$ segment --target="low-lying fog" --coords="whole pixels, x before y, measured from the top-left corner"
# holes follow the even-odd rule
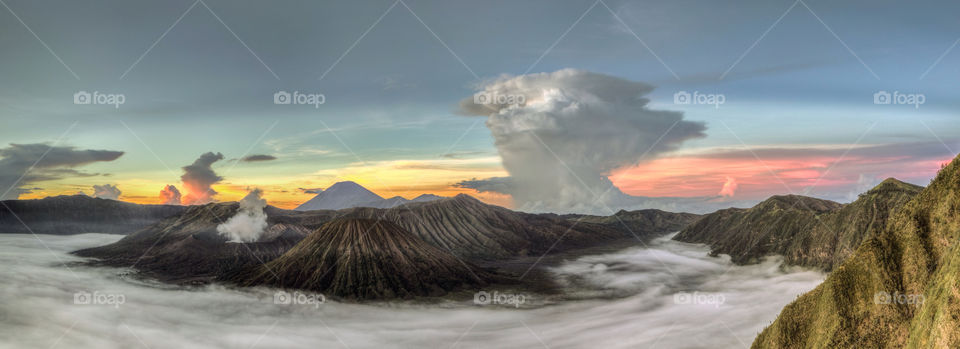
[[[105,348],[295,348],[391,348],[395,347],[466,348],[747,348],[758,331],[774,319],[782,307],[823,280],[824,274],[811,271],[781,271],[776,260],[750,266],[732,266],[728,259],[707,257],[707,247],[658,239],[648,248],[634,248],[611,254],[584,257],[553,269],[553,273],[567,288],[571,297],[560,299],[528,294],[509,299],[510,290],[483,290],[491,294],[498,291],[498,301],[525,300],[525,305],[477,305],[472,298],[435,304],[398,303],[367,305],[327,302],[323,304],[274,304],[274,289],[239,290],[215,286],[189,289],[140,281],[115,268],[65,267],[62,263],[82,260],[66,253],[78,249],[106,244],[121,238],[113,235],[41,236],[42,243],[32,235],[0,235],[0,298],[0,347]]]

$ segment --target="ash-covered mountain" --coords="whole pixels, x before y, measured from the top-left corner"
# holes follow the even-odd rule
[[[552,214],[529,214],[483,203],[467,195],[409,204],[387,209],[357,208],[338,210],[290,211],[267,206],[264,210],[267,228],[254,243],[230,242],[216,228],[240,211],[239,203],[216,203],[191,207],[181,214],[163,220],[109,245],[76,251],[76,255],[98,258],[92,263],[135,268],[145,275],[176,283],[196,283],[216,281],[271,283],[258,268],[277,259],[298,245],[308,235],[318,235],[294,255],[305,256],[308,251],[326,250],[328,244],[335,243],[355,249],[367,248],[386,253],[382,260],[336,253],[335,263],[331,260],[310,260],[297,262],[291,257],[275,264],[290,275],[315,273],[312,267],[336,265],[341,276],[366,275],[370,282],[386,282],[383,287],[388,293],[349,291],[341,285],[357,286],[351,281],[321,279],[309,281],[285,278],[273,283],[278,286],[333,290],[333,295],[359,299],[401,297],[449,292],[465,285],[488,281],[488,276],[499,272],[483,273],[464,263],[492,264],[515,259],[586,248],[651,238],[677,229],[677,224],[692,220],[693,215],[662,212],[653,215],[622,213],[623,219],[604,221],[601,216],[579,221]],[[423,289],[408,285],[412,279],[381,276],[386,272],[399,272],[386,264],[394,264],[430,277]],[[358,223],[379,230],[370,234],[353,232]],[[368,221],[381,221],[383,225],[369,225]],[[437,275],[420,268],[436,269]],[[335,220],[350,223],[326,224]],[[357,238],[367,242],[347,240]]]
[[[84,195],[64,196],[66,195],[33,200],[5,200],[0,207],[0,233],[71,235],[84,233],[129,234],[168,217],[177,215],[185,211],[187,207],[172,205],[142,205],[107,199],[95,198]]]
[[[354,299],[379,299],[408,298],[418,296],[441,296],[452,290],[481,287],[487,284],[488,273],[474,266],[467,264],[448,252],[431,245],[396,224],[383,220],[339,218],[326,223],[280,257],[245,274],[231,276],[235,281],[244,286],[266,285],[315,291],[339,298]]]
[[[672,223],[674,219],[662,220],[631,232],[628,228],[635,220],[628,217],[623,224],[617,221],[592,222],[585,220],[580,222],[553,214],[535,214],[513,211],[502,207],[486,204],[466,194],[460,194],[455,197],[421,203],[415,203],[389,209],[355,208],[341,211],[343,216],[387,220],[397,224],[428,242],[449,251],[462,258],[487,260],[526,256],[538,256],[549,251],[556,252],[599,245],[617,240],[641,238],[646,239],[680,228]],[[689,214],[665,213],[664,214],[679,217],[679,221],[692,221]]]
[[[430,194],[424,194],[410,200],[397,196],[385,199],[360,185],[351,181],[344,181],[336,183],[294,209],[298,211],[321,210],[336,210],[357,207],[390,208],[412,202],[426,202],[442,198],[442,197]]]
[[[113,244],[75,251],[75,255],[98,258],[97,264],[124,267],[134,267],[146,275],[170,282],[181,283],[208,282],[235,270],[265,263],[281,255],[311,232],[308,228],[297,224],[278,222],[271,218],[295,214],[293,211],[283,210],[268,206],[265,210],[268,216],[268,226],[258,241],[249,243],[229,243],[227,238],[217,231],[217,226],[225,222],[237,213],[240,205],[235,202],[191,206],[180,215],[168,218],[125,237]]]
[[[729,254],[734,262],[740,264],[756,263],[761,257],[776,254],[785,256],[785,264],[807,266],[830,270],[850,256],[860,243],[884,228],[889,218],[906,203],[920,193],[921,187],[890,178],[860,196],[857,201],[847,204],[840,204],[832,201],[796,195],[774,196],[749,209],[728,208],[705,216],[679,233],[674,240],[693,243],[704,243],[711,246],[712,254]]]

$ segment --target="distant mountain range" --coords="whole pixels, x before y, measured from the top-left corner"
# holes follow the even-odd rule
[[[483,203],[472,197],[462,194],[455,197],[402,205],[387,209],[361,207],[338,210],[290,211],[267,206],[268,233],[254,243],[230,243],[217,232],[217,225],[236,214],[239,209],[238,203],[216,203],[191,207],[181,214],[161,221],[109,245],[76,251],[76,255],[97,258],[96,264],[135,268],[146,275],[173,283],[200,283],[218,280],[240,284],[262,284],[330,291],[330,295],[353,299],[370,299],[429,295],[504,278],[498,272],[482,270],[463,263],[502,261],[603,245],[609,243],[647,239],[680,229],[679,225],[693,221],[697,215],[653,211],[634,216],[624,212],[622,219],[604,221],[601,216],[578,219],[550,214],[529,214]],[[314,273],[314,268],[337,266],[331,273],[345,277],[364,275],[369,279],[334,282]],[[280,268],[279,278],[265,278],[262,265],[279,260],[269,266]],[[379,282],[383,292],[355,289],[362,282]],[[297,259],[318,248],[329,257]],[[357,254],[345,254],[340,250],[326,250],[330,244],[354,250]],[[425,282],[424,289],[409,284],[415,279]],[[361,226],[371,228],[372,232],[356,231]],[[277,259],[288,252],[294,253],[281,260]]]
[[[752,348],[960,348],[960,156],[944,167],[928,186],[891,216],[886,225],[864,241],[851,256],[834,270],[823,283],[784,308],[779,317],[756,338]]]
[[[860,196],[856,201],[845,205],[831,201],[796,195],[774,196],[749,209],[725,209],[705,216],[679,233],[674,240],[693,243],[704,243],[711,246],[713,254],[729,254],[734,262],[740,264],[756,263],[762,257],[774,254],[783,255],[787,264],[814,267],[830,270],[850,256],[860,243],[885,228],[888,220],[901,207],[921,192],[921,187],[890,178]]]
[[[187,207],[171,205],[142,205],[107,199],[95,198],[84,195],[50,197],[34,200],[6,200],[0,207],[0,233],[69,235],[87,233],[128,234],[155,223],[167,217],[177,215],[185,211]]]
[[[319,210],[336,210],[357,207],[390,208],[404,204],[414,202],[426,202],[443,198],[432,194],[423,194],[411,200],[398,196],[385,199],[360,185],[351,181],[342,181],[334,184],[314,197],[294,209],[298,211]]]

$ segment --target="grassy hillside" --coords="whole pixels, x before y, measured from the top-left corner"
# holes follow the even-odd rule
[[[756,338],[752,348],[827,348],[850,347],[873,348],[960,348],[960,252],[957,241],[960,236],[960,157],[943,169],[928,187],[891,217],[886,227],[866,241],[819,286],[785,307],[777,319]]]
[[[679,241],[709,244],[713,254],[729,254],[734,262],[740,264],[756,263],[761,257],[774,254],[784,255],[786,264],[814,267],[831,270],[849,257],[865,238],[874,235],[885,227],[890,216],[919,193],[924,188],[890,178],[869,191],[860,195],[856,201],[843,205],[831,201],[795,195],[775,196],[749,209],[732,209],[722,210],[706,216],[685,229],[674,238]]]

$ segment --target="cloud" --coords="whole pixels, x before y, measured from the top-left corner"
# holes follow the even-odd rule
[[[850,201],[855,201],[859,196],[859,195],[868,191],[881,183],[882,179],[876,176],[864,174],[860,174],[857,181],[852,190],[848,193],[846,198]]]
[[[941,163],[952,159],[953,155],[948,153],[939,141],[924,142],[856,145],[846,144],[832,144],[817,146],[760,146],[747,149],[742,147],[685,149],[640,165],[616,172],[617,186],[625,192],[635,195],[654,196],[699,196],[716,195],[718,191],[717,178],[733,177],[737,182],[736,198],[743,200],[764,199],[772,195],[795,193],[844,202],[854,199],[867,187],[857,185],[864,182],[860,175],[867,175],[879,181],[889,177],[920,185],[927,183],[937,172]]]
[[[181,177],[182,183],[184,188],[187,193],[182,202],[187,205],[204,204],[213,201],[213,196],[218,194],[210,186],[223,180],[223,177],[218,176],[211,167],[212,163],[225,159],[221,153],[208,152],[201,155],[193,164],[183,167],[184,173]]]
[[[474,178],[469,180],[465,180],[454,184],[453,186],[459,188],[473,189],[480,193],[489,192],[504,194],[509,194],[514,191],[513,186],[513,180],[509,177],[489,177],[491,178],[481,179]]]
[[[94,192],[93,196],[97,198],[109,199],[114,200],[119,200],[119,196],[121,195],[121,190],[117,186],[109,184],[102,185],[93,185]]]
[[[460,151],[454,152],[446,153],[439,156],[447,159],[460,159],[477,156],[482,155],[487,155],[490,153],[483,151]]]
[[[29,193],[29,188],[20,188],[39,181],[56,180],[71,177],[99,175],[80,172],[74,168],[97,162],[114,161],[125,153],[121,151],[97,150],[79,150],[70,146],[52,146],[40,143],[34,144],[11,144],[6,148],[0,148],[0,200],[17,199],[20,194]]]
[[[181,194],[177,187],[173,185],[168,185],[162,189],[159,196],[161,204],[172,205],[181,205]]]
[[[500,188],[509,192],[518,209],[534,211],[569,212],[593,212],[620,199],[623,194],[613,188],[608,177],[612,171],[654,159],[663,154],[677,149],[685,141],[706,136],[704,123],[685,121],[681,112],[654,110],[647,107],[649,99],[641,97],[653,90],[652,86],[601,74],[569,69],[514,77],[506,76],[486,83],[477,94],[460,102],[460,112],[467,115],[482,115],[488,117],[486,125],[492,134],[504,168],[510,173],[512,185]]]
[[[251,191],[240,202],[240,207],[237,214],[218,226],[217,230],[220,234],[228,239],[228,242],[257,242],[267,225],[267,216],[264,211],[267,204],[266,200],[262,199],[262,189],[256,188]]]
[[[246,162],[255,162],[270,161],[275,160],[278,158],[276,156],[270,155],[261,154],[257,154],[255,155],[250,155],[245,157],[241,159],[241,161]]]
[[[11,242],[0,244],[0,254],[7,262],[0,270],[0,298],[18,300],[3,303],[0,319],[6,346],[17,348],[49,347],[53,339],[62,338],[62,347],[137,347],[142,346],[179,348],[231,346],[233,339],[262,339],[259,344],[265,347],[313,346],[322,348],[343,346],[337,339],[342,337],[352,348],[413,347],[439,347],[457,343],[466,348],[497,347],[503,348],[542,347],[541,341],[555,348],[726,348],[741,347],[775,319],[783,307],[822,282],[824,273],[780,266],[781,258],[773,257],[755,265],[734,266],[727,256],[711,257],[707,246],[681,243],[662,238],[649,242],[650,248],[637,248],[564,260],[552,267],[548,275],[569,292],[563,295],[568,301],[553,302],[548,296],[526,293],[529,307],[519,311],[491,305],[476,307],[470,294],[450,297],[449,304],[401,303],[396,306],[360,305],[329,300],[322,306],[322,318],[315,309],[278,306],[269,300],[277,290],[258,288],[237,288],[215,283],[191,288],[188,293],[119,277],[113,268],[72,268],[79,278],[62,266],[64,262],[82,261],[67,252],[116,242],[121,236],[90,233],[80,236],[42,236],[55,254],[31,237],[3,236]],[[123,316],[113,309],[94,305],[66,305],[78,291],[126,295],[126,303],[119,306]],[[723,305],[678,303],[677,295],[723,295]],[[327,324],[335,334],[315,330]],[[492,285],[486,291],[510,292]],[[371,329],[391,329],[371,335]],[[430,328],[430,335],[423,335],[424,328]],[[8,261],[24,258],[22,263]],[[198,337],[212,340],[198,342]]]
[[[735,178],[727,176],[726,181],[723,185],[718,195],[725,197],[733,197],[738,187],[738,184]]]
[[[321,193],[324,189],[322,188],[297,188],[304,193],[309,194],[317,194]]]

